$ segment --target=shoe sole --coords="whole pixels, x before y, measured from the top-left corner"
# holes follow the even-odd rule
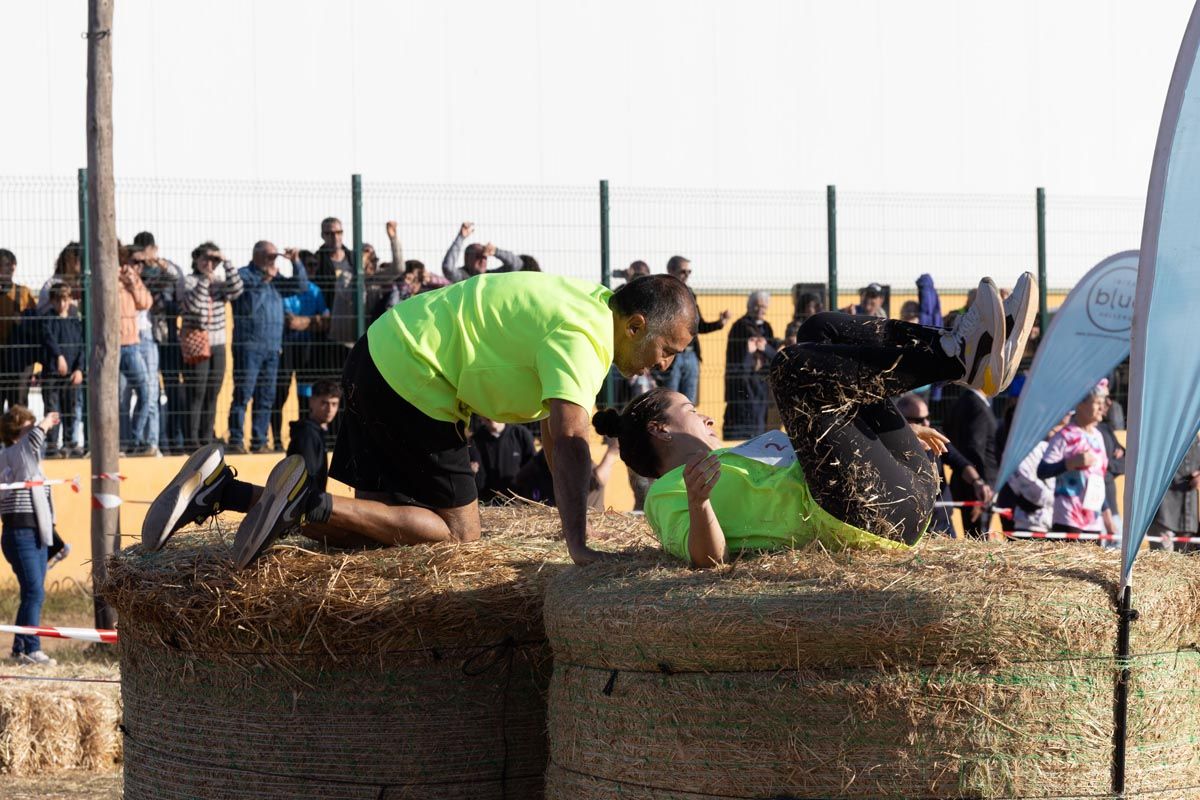
[[[1024,288],[1024,298],[1019,308],[1014,311],[1013,317],[1016,339],[1010,331],[1005,354],[1006,362],[1004,376],[1000,389],[1002,391],[1010,385],[1017,374],[1022,356],[1038,312],[1038,287],[1033,275],[1027,272],[1022,274],[1014,288],[1013,295],[1017,296],[1020,289]]]
[[[967,375],[959,382],[973,389],[980,390],[991,398],[1000,392],[1000,383],[1004,370],[1004,350],[1006,345],[1003,304],[1000,298],[998,289],[990,278],[985,278],[979,282],[975,303],[982,304],[980,310],[986,312],[984,322],[988,327],[987,331],[991,336],[991,349],[986,355],[974,354],[971,360],[972,366]]]
[[[172,480],[150,505],[142,527],[142,543],[152,551],[160,550],[173,533],[184,510],[210,477],[215,474],[224,456],[219,445],[211,444],[198,449],[190,456]]]
[[[239,526],[234,543],[235,560],[238,568],[243,569],[259,555],[279,534],[278,525],[281,518],[295,501],[307,482],[307,473],[303,457],[296,455],[286,458],[274,467],[268,478],[262,494]],[[295,522],[299,523],[299,515],[295,515]]]

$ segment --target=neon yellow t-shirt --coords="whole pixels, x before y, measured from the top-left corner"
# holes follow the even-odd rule
[[[372,360],[391,388],[432,419],[468,422],[472,412],[505,423],[531,422],[548,416],[550,399],[566,400],[591,409],[608,373],[613,357],[613,316],[606,303],[612,292],[601,285],[532,271],[482,275],[407,299],[393,307],[370,326],[366,335]]]
[[[717,450],[721,467],[721,474],[710,496],[711,505],[724,533],[728,553],[749,550],[770,550],[801,547],[816,539],[832,550],[851,548],[905,549],[908,545],[877,536],[843,522],[821,509],[812,497],[792,446],[786,435],[779,431],[771,431],[734,448]],[[667,552],[689,562],[688,541],[690,520],[682,466],[665,474],[651,485],[644,504],[646,518]]]

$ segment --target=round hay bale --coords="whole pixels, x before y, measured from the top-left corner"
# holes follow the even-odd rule
[[[931,541],[908,553],[791,551],[740,560],[719,570],[693,571],[650,551],[631,562],[594,565],[555,576],[546,597],[546,629],[556,656],[549,703],[551,750],[546,797],[553,799],[626,798],[1007,798],[1104,796],[1110,789],[1116,617],[1115,592],[1120,556],[1094,547]],[[1134,625],[1127,796],[1188,796],[1200,782],[1200,657],[1193,643],[1200,640],[1200,573],[1195,562],[1173,554],[1150,554],[1139,561],[1135,603],[1142,616]]]
[[[545,581],[569,564],[555,512],[540,507],[512,506],[484,512],[485,537],[479,543],[327,552],[303,537],[287,539],[244,572],[231,568],[229,530],[181,532],[158,554],[131,547],[112,560],[103,594],[121,615],[122,689],[125,702],[125,798],[289,798],[541,798],[546,757],[545,700],[551,661],[541,621]],[[592,525],[621,539],[632,525],[597,514]]]
[[[15,775],[55,774],[65,771],[82,769],[100,771],[113,769],[121,760],[121,744],[116,734],[121,716],[119,688],[115,683],[72,683],[64,679],[79,678],[95,681],[116,681],[119,676],[116,665],[72,664],[32,669],[10,668],[11,674],[22,679],[0,681],[0,773]]]

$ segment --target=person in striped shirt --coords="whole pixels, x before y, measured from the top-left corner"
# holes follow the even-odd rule
[[[48,562],[48,551],[53,541],[53,510],[48,486],[0,490],[0,549],[16,575],[19,584],[20,600],[15,625],[38,626],[45,594],[44,583]],[[53,411],[35,425],[35,416],[25,406],[15,405],[0,417],[0,437],[5,447],[0,453],[0,483],[43,480],[41,458],[46,432],[59,424],[59,414]],[[42,651],[39,636],[18,634],[14,637],[12,658],[20,663],[53,666],[55,661]]]

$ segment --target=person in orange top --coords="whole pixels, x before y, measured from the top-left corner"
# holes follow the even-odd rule
[[[150,404],[158,401],[157,382],[157,375],[151,376],[142,357],[137,322],[137,312],[149,309],[153,303],[153,297],[141,280],[138,266],[133,259],[134,247],[122,246],[119,251],[120,270],[119,274],[120,342],[120,375],[122,380],[129,383],[138,398],[131,416],[122,414],[120,420],[121,449],[128,454],[140,454],[148,450],[147,442],[137,440],[135,431],[145,433]]]
[[[0,412],[5,406],[26,405],[27,399],[30,369],[34,360],[31,348],[9,347],[15,344],[17,328],[23,314],[36,307],[37,299],[28,287],[13,282],[17,260],[12,251],[0,248],[0,354]]]

